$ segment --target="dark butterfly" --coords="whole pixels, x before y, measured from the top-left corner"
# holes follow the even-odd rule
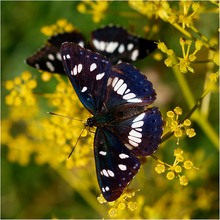
[[[62,63],[60,57],[60,47],[63,42],[73,42],[87,48],[91,49],[104,55],[111,60],[112,64],[118,63],[118,61],[132,62],[145,57],[150,53],[156,49],[157,45],[152,41],[137,37],[128,33],[126,30],[120,27],[112,26],[107,26],[107,27],[95,30],[91,34],[91,42],[86,45],[85,41],[82,35],[75,31],[68,33],[64,33],[56,35],[50,38],[42,48],[35,54],[30,57],[26,60],[27,64],[35,68],[53,73],[65,74]]]
[[[75,31],[71,32],[65,33],[55,35],[50,38],[42,48],[33,55],[30,57],[26,59],[26,63],[33,67],[38,69],[41,70],[53,73],[57,73],[66,75],[65,71],[64,71],[62,62],[60,54],[60,48],[62,43],[65,42],[73,42],[83,47],[85,46],[85,41],[83,37],[80,33],[79,33]]]
[[[149,40],[129,34],[124,28],[115,26],[108,26],[103,28],[102,28],[92,32],[92,36],[91,45],[94,51],[98,52],[103,55],[110,59],[113,64],[118,63],[118,61],[127,62],[133,62],[137,60],[141,59],[147,56],[157,48],[155,41]]]
[[[86,126],[97,127],[94,140],[94,152],[96,165],[96,169],[99,185],[103,195],[107,201],[112,201],[117,199],[138,171],[141,164],[138,156],[145,156],[153,154],[157,149],[161,139],[163,122],[160,111],[155,107],[147,108],[156,98],[156,94],[151,82],[137,69],[128,63],[122,63],[114,65],[105,57],[99,54],[83,48],[73,43],[62,43],[61,50],[61,56],[65,70],[80,100],[85,107],[94,116],[87,120]]]

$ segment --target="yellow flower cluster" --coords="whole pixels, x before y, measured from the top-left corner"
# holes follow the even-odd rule
[[[55,77],[58,81],[55,92],[48,94],[43,94],[38,98],[45,98],[52,108],[57,112],[61,112],[62,115],[69,116],[68,118],[57,116],[46,115],[46,112],[40,112],[38,100],[32,90],[37,87],[37,82],[34,80],[29,72],[24,72],[13,80],[5,81],[5,88],[10,91],[10,94],[5,97],[6,104],[14,107],[9,109],[8,114],[8,120],[2,120],[2,143],[8,146],[9,151],[8,156],[9,161],[20,163],[22,165],[26,165],[29,161],[32,154],[35,154],[34,158],[37,164],[43,164],[48,163],[51,167],[56,168],[62,164],[69,169],[85,166],[90,162],[90,157],[92,146],[92,136],[87,137],[87,131],[80,138],[79,135],[84,126],[83,125],[82,121],[73,119],[78,119],[87,118],[88,114],[84,109],[78,99],[71,85],[59,76]],[[71,158],[67,159],[72,148],[75,144],[79,137],[78,147],[76,147]]]
[[[159,18],[166,22],[173,24],[177,23],[181,23],[181,24],[184,30],[186,26],[190,27],[198,17],[201,12],[201,8],[200,3],[191,1],[184,2],[184,1],[179,2],[179,7],[177,12],[177,8],[173,9],[175,8],[170,7],[170,3],[167,1],[142,1],[144,0],[137,1],[129,0],[129,5],[134,9],[140,13],[148,17],[148,18],[152,18],[154,16],[155,18]]]
[[[179,138],[183,136],[184,133],[189,137],[191,138],[195,136],[196,134],[194,129],[189,127],[191,126],[191,121],[188,119],[186,119],[182,122],[179,121],[179,116],[182,115],[182,109],[179,107],[175,107],[173,111],[168,111],[167,114],[168,119],[166,122],[166,127],[170,129],[170,131],[174,133],[174,136],[178,138],[177,144],[178,142],[179,144]]]
[[[164,42],[159,42],[158,45],[158,49],[160,49],[163,53],[167,54],[168,57],[164,62],[168,67],[177,66],[182,73],[186,73],[189,71],[193,73],[194,73],[194,71],[191,65],[191,63],[195,62],[196,58],[196,53],[202,49],[203,44],[201,40],[197,40],[195,43],[195,50],[191,53],[190,54],[190,50],[192,43],[192,41],[190,40],[185,40],[184,38],[180,38],[180,43],[182,51],[183,57],[177,57],[172,49],[168,49]]]
[[[10,94],[5,97],[5,101],[7,105],[14,106],[19,106],[23,104],[24,104],[27,106],[31,106],[35,105],[36,101],[36,98],[34,94],[33,93],[33,88],[34,90],[37,86],[37,81],[31,77],[31,76],[30,72],[26,71],[22,73],[20,77],[19,76],[14,78],[13,80],[9,80],[5,82],[5,87],[9,92],[10,90]]]
[[[123,193],[117,200],[112,202],[108,202],[108,203],[111,207],[108,212],[109,216],[113,218],[118,217],[116,218],[125,217],[125,211],[126,213],[130,211],[132,212],[135,211],[138,207],[137,202],[130,201],[135,195],[136,190],[129,189],[127,188]],[[102,204],[107,202],[104,198],[102,194],[97,198],[99,202],[100,203]]]
[[[107,9],[108,9],[109,3],[108,1],[102,1],[94,0],[96,1],[89,0],[85,0],[78,4],[77,9],[80,13],[84,13],[91,14],[94,22],[97,23],[101,21],[104,17]]]
[[[41,32],[45,35],[49,37],[59,33],[70,32],[74,30],[75,29],[74,26],[65,19],[59,19],[56,23],[48,26],[45,26],[41,28]]]
[[[178,148],[174,150],[174,154],[175,158],[174,163],[171,165],[170,165],[159,160],[157,160],[158,162],[157,166],[155,167],[155,171],[159,174],[161,174],[167,171],[166,177],[168,180],[172,180],[176,177],[180,178],[179,179],[180,185],[186,186],[187,184],[188,186],[188,180],[186,176],[180,174],[183,172],[183,168],[186,170],[193,169],[191,168],[198,169],[193,166],[193,162],[189,160],[185,160],[183,156],[183,150],[180,148]]]

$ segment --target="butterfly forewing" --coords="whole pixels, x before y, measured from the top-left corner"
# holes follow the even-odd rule
[[[115,109],[116,107],[125,106],[129,107],[134,106],[146,106],[151,104],[155,100],[156,96],[155,90],[154,90],[151,82],[147,78],[147,77],[140,73],[140,71],[131,65],[126,63],[121,63],[112,67],[112,70],[109,76],[107,85],[107,89],[105,99],[105,105],[107,109]]]
[[[100,112],[103,104],[103,99],[106,92],[106,86],[112,64],[104,57],[99,54],[94,53],[79,46],[73,43],[64,43],[61,48],[61,54],[65,70],[77,94],[81,101],[88,110],[93,114]]]
[[[111,132],[107,129],[102,129],[98,128],[95,135],[94,146],[94,152],[96,164],[96,168],[99,185],[103,195],[107,201],[112,201],[118,198],[122,193],[124,189],[132,179],[138,171],[140,167],[140,162],[138,158],[130,151],[126,148],[122,142]]]
[[[128,62],[132,62],[145,57],[155,50],[157,46],[154,41],[138,37],[128,33],[124,28],[115,26],[108,26],[103,28],[96,30],[92,32],[92,38],[91,45],[94,50],[104,55],[110,59],[113,64],[118,62],[119,61]]]
[[[64,70],[60,53],[60,48],[62,43],[68,41],[73,42],[82,46],[84,46],[85,42],[83,36],[79,33],[75,31],[71,32],[65,33],[55,35],[50,38],[42,48],[33,55],[26,59],[26,63],[33,67],[43,71],[45,71],[53,73],[66,74]]]

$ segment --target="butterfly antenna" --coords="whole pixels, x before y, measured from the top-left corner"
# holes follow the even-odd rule
[[[80,119],[76,119],[69,116],[63,115],[58,113],[52,112],[46,112],[49,114],[62,117],[67,118],[73,120],[79,121],[83,122],[84,121]]]
[[[47,113],[52,115],[59,116],[70,119],[71,120],[75,120],[83,122],[83,120],[73,118],[69,116],[64,115],[53,112],[47,112]],[[83,129],[82,129],[78,138],[69,155],[68,157],[69,159],[72,154],[78,142],[82,135],[82,134],[87,126],[85,122],[85,125]]]
[[[77,140],[70,153],[68,157],[69,159],[72,154],[79,140],[82,135],[82,134],[84,131],[86,127],[85,125],[84,127],[81,131],[79,136]]]

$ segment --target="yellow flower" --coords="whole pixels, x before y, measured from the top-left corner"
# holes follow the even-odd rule
[[[183,166],[185,169],[189,169],[193,168],[193,165],[192,161],[186,160],[188,161],[185,161]]]
[[[179,178],[180,184],[184,186],[188,185],[188,178],[187,180],[186,176],[180,176]]]
[[[56,23],[51,25],[42,27],[41,30],[41,31],[44,35],[49,36],[49,37],[59,33],[70,32],[74,30],[75,29],[74,26],[65,19],[58,19]]]
[[[174,156],[178,156],[183,154],[183,150],[180,148],[176,148],[174,151]]]
[[[155,167],[155,171],[159,174],[166,172],[165,171],[165,165],[163,164],[159,164]]]
[[[34,94],[33,93],[33,88],[34,90],[37,86],[37,82],[35,79],[31,78],[31,76],[30,72],[26,71],[22,73],[21,76],[18,76],[13,80],[6,81],[5,84],[6,89],[10,91],[10,93],[5,97],[5,101],[7,105],[10,105],[19,106],[23,104],[28,105],[26,106],[31,106],[35,105],[36,101],[36,98]]]
[[[175,176],[174,172],[171,171],[167,173],[166,178],[169,180],[173,180]]]
[[[116,217],[118,213],[116,208],[111,208],[108,212],[111,218],[112,217]]]
[[[194,129],[192,128],[190,128],[186,130],[186,132],[187,136],[191,138],[195,136],[196,134]]]
[[[176,173],[178,173],[182,172],[182,170],[181,166],[177,165],[174,169]]]
[[[166,122],[166,127],[168,127],[174,134],[174,136],[178,138],[177,142],[179,143],[179,138],[183,136],[183,134],[186,134],[190,138],[195,136],[196,134],[194,129],[188,127],[191,125],[191,121],[189,119],[185,119],[181,124],[179,121],[179,116],[182,115],[182,110],[179,106],[175,107],[173,111],[168,111],[167,114],[168,119]]]
[[[96,23],[100,22],[104,17],[109,5],[109,2],[107,1],[94,1],[88,0],[90,1],[83,1],[83,2],[78,4],[77,9],[80,13],[85,13],[92,14],[93,16],[93,21]]]
[[[132,210],[130,211],[135,211],[138,207],[137,203],[135,202],[129,202],[128,205],[128,209]]]

